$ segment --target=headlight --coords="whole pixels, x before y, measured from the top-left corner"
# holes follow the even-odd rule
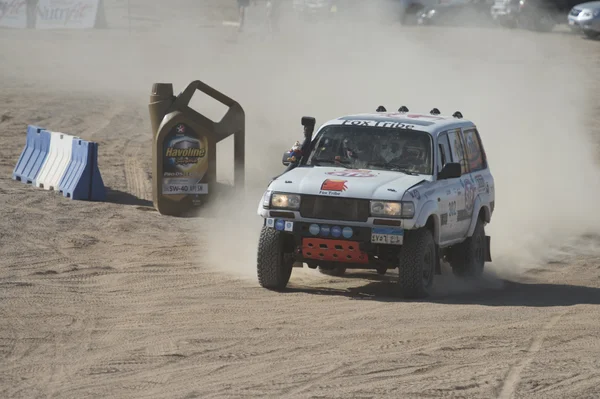
[[[297,194],[293,194],[273,193],[271,197],[270,203],[272,208],[289,209],[298,210],[300,207],[301,196]]]
[[[427,17],[431,18],[432,17],[435,15],[436,11],[437,10],[431,10],[427,12]]]
[[[370,211],[372,216],[410,218],[414,217],[415,211],[414,202],[402,202],[380,201],[370,201]]]

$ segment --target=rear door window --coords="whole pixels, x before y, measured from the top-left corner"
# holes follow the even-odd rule
[[[466,155],[470,170],[473,172],[482,170],[487,168],[487,164],[485,156],[477,130],[474,128],[469,128],[464,130],[463,131],[463,136],[465,140]]]

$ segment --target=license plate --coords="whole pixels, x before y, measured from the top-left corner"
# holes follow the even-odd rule
[[[381,244],[402,245],[403,241],[404,229],[382,228],[372,228],[371,242],[374,243]]]

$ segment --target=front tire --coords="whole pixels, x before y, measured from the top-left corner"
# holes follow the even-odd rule
[[[478,218],[476,226],[472,236],[468,238],[462,243],[453,248],[449,262],[454,275],[460,278],[476,278],[480,277],[484,270],[486,250],[486,241],[484,225],[482,220]]]
[[[425,228],[411,231],[405,236],[403,245],[400,251],[399,260],[399,277],[398,286],[400,295],[405,299],[422,298],[428,296],[433,283],[436,261],[436,248],[432,233],[429,229]]]
[[[285,237],[283,232],[262,226],[258,247],[257,260],[257,271],[258,281],[261,287],[273,290],[282,290],[287,286],[292,272],[292,262],[286,260],[284,249]]]

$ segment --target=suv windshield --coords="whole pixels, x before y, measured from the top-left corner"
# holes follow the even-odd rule
[[[432,150],[431,137],[428,133],[410,129],[339,125],[331,125],[325,127],[318,135],[306,165],[321,166],[340,166],[355,169],[378,169],[432,175]]]

